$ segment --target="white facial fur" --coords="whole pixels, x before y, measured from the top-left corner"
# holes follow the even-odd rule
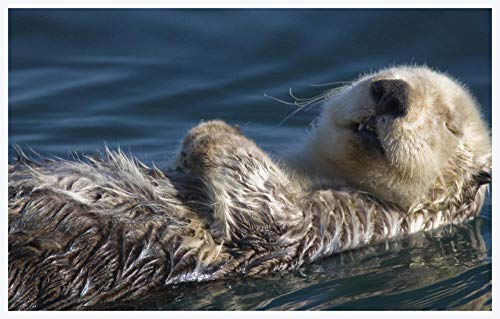
[[[362,77],[324,102],[324,109],[316,128],[313,132],[305,150],[311,159],[304,170],[373,193],[379,198],[397,203],[402,207],[408,208],[430,196],[449,196],[442,192],[451,191],[451,185],[462,183],[473,174],[491,165],[491,143],[489,133],[479,113],[478,105],[466,89],[448,76],[423,67],[404,66],[386,69]],[[378,80],[402,80],[408,84],[408,88],[405,114],[401,116],[386,114],[377,115],[377,102],[372,93],[371,84]],[[374,118],[372,124],[380,142],[381,151],[368,148],[363,143],[357,130],[360,123],[364,123],[369,118]]]

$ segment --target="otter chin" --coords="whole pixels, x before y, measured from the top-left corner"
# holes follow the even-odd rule
[[[308,180],[313,188],[325,183],[345,185],[374,194],[378,198],[395,203],[405,210],[410,210],[422,204],[450,199],[460,192],[463,184],[480,172],[489,172],[491,167],[491,145],[490,134],[480,114],[478,104],[466,88],[451,77],[424,67],[400,66],[381,70],[375,73],[362,76],[351,84],[336,90],[322,103],[322,111],[317,126],[303,143],[285,157],[293,170],[300,172],[299,176]]]
[[[347,86],[322,94],[322,112],[317,126],[302,143],[279,160],[275,160],[244,135],[241,129],[219,120],[203,122],[191,129],[183,140],[171,167],[164,170],[148,166],[120,151],[106,150],[100,154],[75,161],[24,154],[20,149],[18,160],[9,165],[8,197],[9,229],[9,310],[103,309],[140,300],[178,283],[206,281],[238,276],[252,276],[292,270],[340,252],[447,225],[468,221],[479,213],[491,178],[491,141],[487,126],[481,118],[478,105],[466,88],[450,77],[424,67],[401,66],[387,69],[361,77]]]

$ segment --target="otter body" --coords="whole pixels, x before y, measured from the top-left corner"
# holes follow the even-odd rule
[[[174,283],[211,280],[234,276],[263,274],[275,271],[293,270],[303,265],[345,250],[452,223],[460,223],[476,216],[482,206],[491,168],[491,145],[472,146],[471,142],[490,143],[489,134],[478,116],[476,103],[463,100],[462,90],[452,105],[459,114],[458,120],[442,101],[439,112],[449,123],[436,124],[428,138],[411,134],[423,120],[412,114],[415,105],[421,108],[416,114],[427,114],[418,100],[426,97],[416,97],[414,79],[422,82],[421,72],[437,73],[425,69],[407,68],[402,72],[416,77],[397,77],[398,83],[373,83],[380,80],[391,81],[399,69],[384,70],[375,75],[360,79],[335,96],[325,95],[325,110],[316,134],[300,148],[291,152],[278,164],[236,128],[219,121],[205,122],[192,129],[186,136],[173,167],[167,171],[151,168],[120,152],[107,151],[102,155],[79,161],[28,158],[21,151],[19,160],[9,167],[9,309],[98,309],[105,304],[135,300]],[[447,161],[422,170],[419,160],[423,154]],[[371,159],[371,166],[361,168],[371,180],[349,177],[356,165],[365,166]],[[418,192],[413,202],[409,199],[407,186],[398,193],[394,185],[403,185],[404,180]],[[412,152],[411,145],[417,145],[417,158],[403,154],[402,147]],[[387,176],[377,175],[372,170],[388,173],[392,167],[394,176],[390,182]],[[445,150],[439,143],[447,138],[454,140]],[[370,133],[357,128],[370,124]],[[333,139],[327,143],[326,135]]]

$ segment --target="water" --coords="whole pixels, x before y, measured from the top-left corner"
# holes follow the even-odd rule
[[[15,158],[14,144],[67,158],[70,151],[93,153],[104,145],[119,146],[146,161],[166,165],[187,130],[202,119],[220,118],[238,125],[266,151],[276,152],[305,132],[305,128],[318,114],[318,107],[297,114],[280,126],[280,122],[295,109],[264,97],[264,93],[286,99],[290,87],[300,96],[312,96],[323,89],[309,85],[350,80],[360,73],[399,63],[424,63],[457,77],[474,92],[491,127],[491,14],[489,10],[96,10],[9,10],[9,154],[11,161]],[[115,305],[119,308],[146,309],[465,309],[491,309],[491,197],[488,196],[480,217],[473,222],[459,227],[452,227],[335,256],[296,272],[267,277],[174,286],[134,305]]]

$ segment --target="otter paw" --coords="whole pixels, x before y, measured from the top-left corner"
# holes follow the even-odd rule
[[[243,136],[239,127],[234,127],[220,120],[212,120],[200,124],[190,130],[183,141],[181,148],[177,156],[175,165],[177,169],[198,175],[202,175],[210,168],[216,165],[218,160],[229,154],[229,150],[238,145],[238,140],[245,139]]]

